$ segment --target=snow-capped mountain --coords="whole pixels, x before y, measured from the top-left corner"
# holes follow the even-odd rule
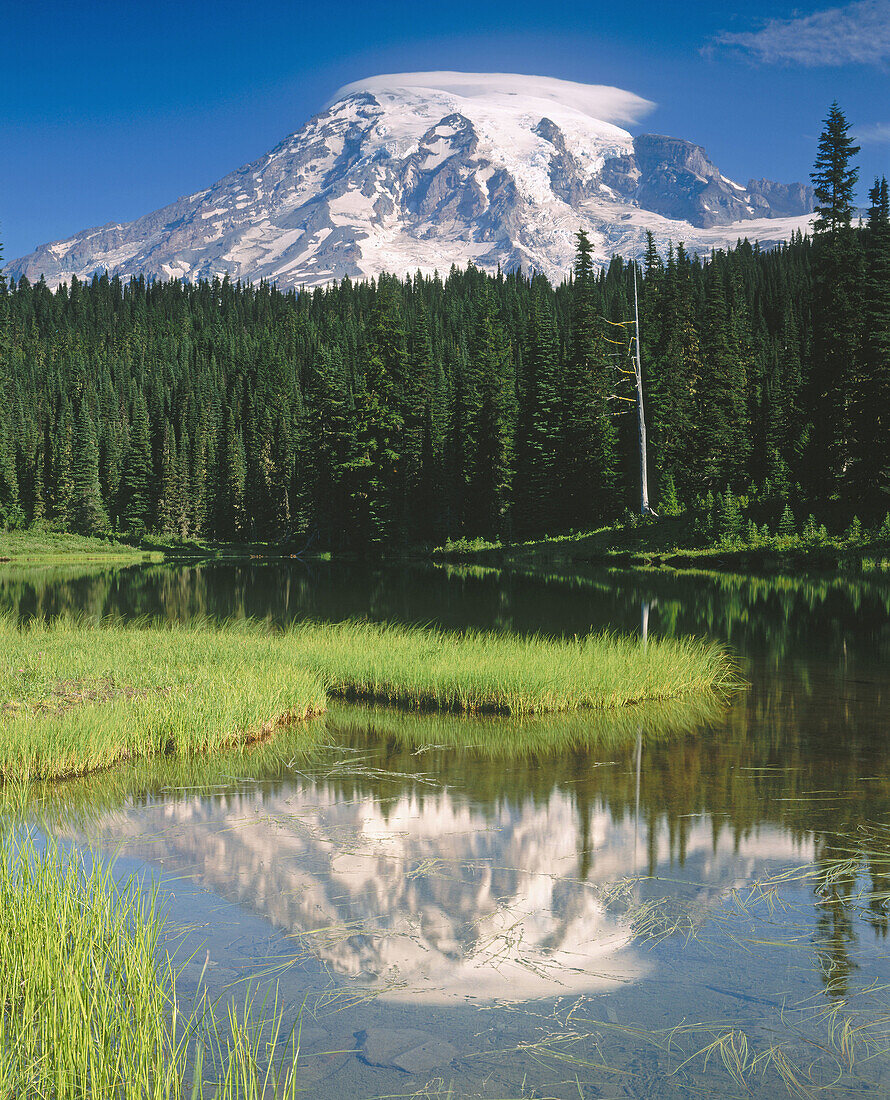
[[[700,147],[684,140],[648,134],[634,137],[616,123],[634,124],[653,104],[621,89],[511,74],[414,73],[375,77],[341,89],[327,107],[269,153],[203,190],[127,224],[111,223],[41,247],[7,266],[7,275],[46,280],[50,286],[107,269],[111,274],[193,279],[229,273],[232,278],[273,280],[282,286],[318,285],[339,278],[449,269],[450,264],[533,268],[559,281],[570,267],[577,229],[586,228],[601,261],[616,253],[633,255],[649,228],[662,247],[672,240],[700,252],[747,237],[770,245],[807,226],[813,196],[810,187],[751,179],[745,187],[723,176]]]

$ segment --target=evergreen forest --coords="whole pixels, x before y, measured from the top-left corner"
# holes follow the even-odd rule
[[[219,279],[195,283],[95,277],[50,290],[43,282],[0,281],[0,526],[17,527],[44,521],[84,534],[152,532],[182,539],[279,540],[314,548],[369,553],[467,538],[513,540],[600,527],[640,504],[638,433],[632,361],[635,274],[638,282],[643,383],[649,434],[650,491],[656,510],[672,511],[728,492],[779,502],[797,523],[810,514],[833,529],[880,522],[890,507],[890,203],[886,178],[874,182],[864,217],[854,206],[856,148],[842,111],[834,104],[826,120],[813,175],[818,213],[813,232],[768,251],[748,242],[698,258],[678,243],[660,255],[651,237],[638,266],[616,256],[604,270],[594,263],[590,240],[579,232],[573,273],[557,288],[535,273],[452,269],[446,276],[379,277],[295,292]]]

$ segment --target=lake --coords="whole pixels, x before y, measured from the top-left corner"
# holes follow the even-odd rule
[[[253,560],[89,570],[4,568],[0,575],[0,607],[24,617],[77,612],[92,617],[339,619],[350,617],[557,634],[607,630],[705,636],[723,641],[737,654],[748,687],[724,704],[629,708],[620,714],[547,718],[564,726],[564,750],[548,755],[507,753],[499,736],[505,720],[410,715],[378,708],[335,704],[321,723],[320,747],[305,755],[261,747],[248,767],[222,758],[193,765],[155,761],[60,785],[46,795],[53,829],[64,842],[116,857],[118,870],[158,884],[171,920],[169,943],[184,961],[183,990],[242,995],[244,982],[275,983],[291,1020],[300,1019],[303,1083],[312,1097],[513,1097],[877,1096],[890,1094],[890,582],[579,570],[569,575],[523,575],[475,566],[373,568],[339,563]]]

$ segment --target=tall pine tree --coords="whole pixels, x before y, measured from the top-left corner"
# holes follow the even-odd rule
[[[862,257],[860,243],[852,228],[854,190],[859,171],[849,163],[860,149],[849,135],[849,124],[835,101],[826,117],[813,174],[817,218],[814,224],[814,290],[813,313],[814,343],[809,407],[813,425],[812,446],[808,465],[811,489],[820,499],[829,500],[848,487],[858,497],[863,477],[861,440],[864,388],[862,373]]]

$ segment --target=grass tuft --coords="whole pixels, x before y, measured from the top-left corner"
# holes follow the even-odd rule
[[[222,1017],[205,1001],[185,1012],[176,992],[176,968],[160,946],[165,924],[155,894],[145,896],[134,879],[119,888],[108,865],[86,865],[76,852],[67,856],[52,844],[42,851],[29,830],[6,827],[0,840],[0,1096],[65,1100],[112,1097],[122,1100],[203,1100],[204,1096],[245,1100],[296,1096],[297,1040],[284,1036],[280,1009],[257,1004],[250,993],[240,1011],[232,1005]]]
[[[174,753],[185,758],[268,736],[278,728],[325,710],[325,690],[317,674],[296,665],[275,634],[250,624],[215,627],[199,622],[187,625],[91,624],[74,620],[34,621],[22,626],[0,618],[0,776],[1,780],[63,778],[106,768],[125,760]]]
[[[454,633],[433,629],[361,622],[300,624],[285,636],[296,645],[301,661],[321,675],[330,694],[416,709],[518,716],[585,709],[607,709],[648,701],[675,699],[707,691],[730,691],[740,684],[732,660],[720,644],[689,639],[652,639],[646,644],[636,637],[602,634],[566,639],[475,631]]]
[[[304,622],[279,632],[257,622],[166,624],[104,622],[97,625],[75,620],[33,621],[23,625],[0,617],[0,781],[65,778],[105,768],[125,760],[174,753],[185,758],[266,737],[282,727],[324,711],[328,695],[390,704],[409,709],[509,715],[515,718],[585,709],[605,710],[648,701],[680,699],[711,691],[729,690],[739,683],[731,660],[722,646],[685,639],[655,639],[644,645],[639,639],[608,635],[566,639],[477,632],[451,633],[433,629],[349,621],[335,624]]]

